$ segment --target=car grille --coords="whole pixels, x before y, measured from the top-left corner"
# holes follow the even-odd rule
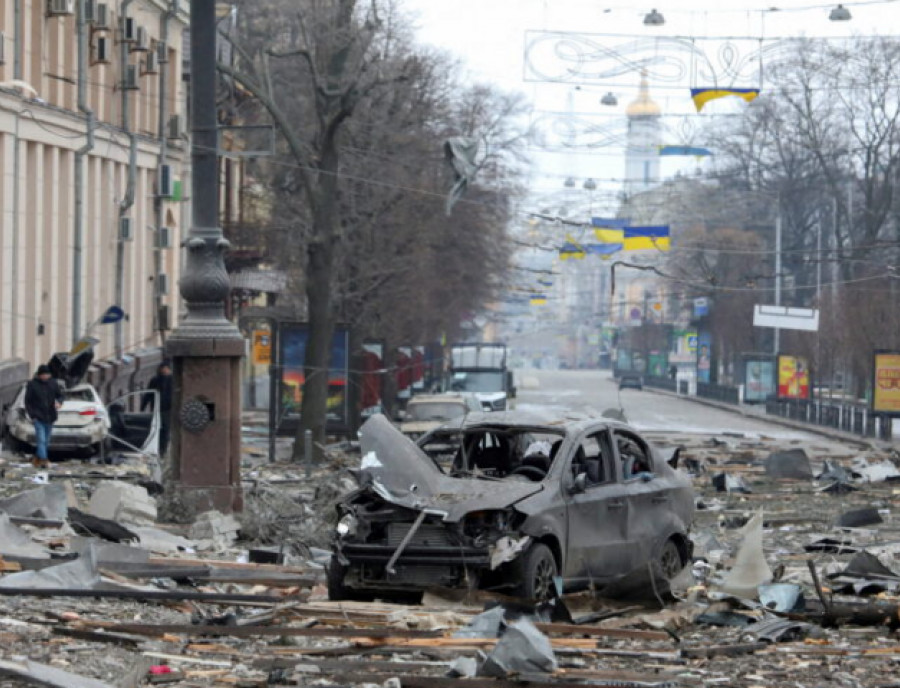
[[[453,547],[458,545],[449,530],[444,525],[423,523],[416,532],[409,545],[416,546],[432,546],[436,547],[449,546]],[[412,524],[407,523],[390,523],[387,530],[388,546],[397,547],[410,530]]]

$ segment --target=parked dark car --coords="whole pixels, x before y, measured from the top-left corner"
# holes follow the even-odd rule
[[[338,504],[338,522],[329,574],[329,594],[332,599],[359,599],[407,595],[434,587],[483,588],[531,599],[546,599],[555,595],[558,575],[566,592],[590,586],[605,587],[635,573],[652,574],[660,585],[677,575],[689,561],[693,550],[688,535],[695,506],[690,478],[670,466],[630,426],[605,418],[576,420],[537,418],[517,412],[473,414],[451,422],[413,443],[381,416],[372,417],[360,431],[363,458],[358,476],[361,487]]]
[[[642,375],[630,373],[624,373],[619,379],[619,390],[628,388],[642,390],[643,385],[642,380]]]

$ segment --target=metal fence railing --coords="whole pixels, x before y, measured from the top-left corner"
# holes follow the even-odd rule
[[[797,421],[830,428],[862,436],[888,439],[892,438],[892,419],[872,412],[869,408],[861,404],[814,400],[769,400],[766,404],[766,413]]]
[[[654,388],[661,389],[672,392],[678,391],[676,380],[669,377],[645,376],[642,383],[646,386]]]
[[[737,387],[709,383],[697,382],[697,396],[730,404],[737,405],[740,403],[740,397],[739,388]]]

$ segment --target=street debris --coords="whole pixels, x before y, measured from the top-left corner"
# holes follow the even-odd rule
[[[346,469],[357,469],[364,457],[351,446],[336,447],[306,480],[304,467],[284,462],[269,464],[250,442],[244,458],[246,510],[237,517],[207,511],[180,525],[149,518],[152,496],[136,485],[147,477],[136,467],[72,463],[53,466],[46,485],[33,485],[34,467],[0,457],[6,478],[0,485],[0,687],[33,685],[96,688],[155,685],[186,686],[340,686],[450,688],[454,686],[556,688],[579,686],[725,686],[753,687],[888,686],[900,660],[900,539],[893,513],[900,491],[890,478],[891,456],[872,450],[861,463],[858,448],[825,441],[802,446],[810,470],[806,479],[769,473],[770,458],[800,448],[787,440],[730,436],[716,444],[703,435],[644,433],[661,446],[682,446],[680,463],[693,474],[698,506],[692,530],[693,558],[671,591],[658,599],[610,599],[591,591],[568,592],[538,606],[488,590],[428,588],[419,605],[357,600],[327,601],[328,538],[339,520],[333,505],[357,485]],[[530,543],[506,535],[492,550],[498,561],[515,556]],[[708,476],[736,477],[746,489],[720,491]],[[822,492],[823,483],[847,484],[855,491]]]

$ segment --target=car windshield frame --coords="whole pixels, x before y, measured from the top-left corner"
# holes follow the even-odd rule
[[[569,432],[563,428],[532,425],[514,425],[480,424],[466,427],[440,428],[424,437],[416,443],[443,475],[451,476],[452,464],[448,467],[426,449],[427,445],[433,442],[451,447],[454,454],[458,451],[461,437],[482,434],[506,435],[519,437],[531,434],[531,440],[524,446],[520,446],[521,452],[525,451],[530,443],[549,439],[551,445],[557,441],[561,442],[559,448],[551,460],[545,479],[553,473],[559,458],[562,454],[561,450],[570,436]],[[481,474],[469,467],[469,476],[491,480],[504,480],[506,477],[497,477]]]

